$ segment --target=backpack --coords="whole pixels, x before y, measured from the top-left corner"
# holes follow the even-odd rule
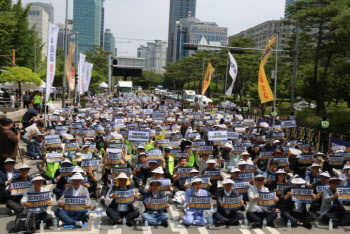
[[[26,209],[24,209],[21,213],[17,214],[15,222],[13,228],[11,229],[9,233],[16,233],[31,234],[36,232],[35,214],[33,211]]]

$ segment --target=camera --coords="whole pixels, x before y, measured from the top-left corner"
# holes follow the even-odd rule
[[[19,130],[20,132],[20,129],[18,125],[16,124],[17,125],[13,125],[11,128],[12,132],[13,131],[16,135]]]

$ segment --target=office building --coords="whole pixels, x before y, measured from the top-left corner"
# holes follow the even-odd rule
[[[174,36],[176,28],[176,24],[181,18],[185,18],[187,17],[189,11],[195,18],[196,12],[196,0],[170,0],[169,24],[168,35],[168,43],[167,58],[167,62],[172,62],[173,60],[174,46]]]
[[[145,66],[146,70],[159,74],[164,74],[166,70],[162,67],[166,66],[166,54],[167,50],[166,45],[167,43],[161,40],[155,40],[155,42],[149,42],[147,43],[147,47],[145,46],[140,46],[138,49],[138,55],[137,53],[138,58],[145,58]]]
[[[294,4],[297,0],[286,0],[285,5],[285,12],[284,17],[287,17],[289,13],[289,11],[287,10],[290,5]]]
[[[32,2],[28,4],[31,4],[33,6],[37,6],[43,8],[48,15],[49,17],[49,22],[54,23],[54,8],[52,4],[51,3],[35,2]]]
[[[47,57],[47,53],[48,47],[47,49],[48,41],[48,36],[49,20],[49,16],[46,12],[42,7],[34,6],[33,4],[28,12],[28,16],[29,28],[35,27],[35,29],[38,33],[38,36],[41,40],[42,45],[43,43],[42,54],[42,59],[46,58]]]
[[[289,38],[293,33],[295,28],[293,25],[287,25],[283,24],[282,19],[280,20],[273,20],[267,21],[256,26],[250,28],[246,30],[232,36],[229,39],[236,37],[250,37],[254,39],[256,44],[255,47],[259,49],[264,49],[269,40],[276,36],[276,31],[280,31],[279,42],[279,49],[283,49],[286,48]]]
[[[113,34],[110,29],[106,29],[104,33],[104,41],[103,46],[104,44],[103,50],[106,51],[112,52],[112,55],[115,56],[115,39],[113,35]]]
[[[183,18],[178,21],[176,25],[176,29],[174,34],[173,43],[174,47],[172,61],[176,61],[185,56],[189,56],[195,51],[183,50],[183,43],[198,44],[204,38],[206,42],[209,46],[214,44],[220,46],[227,46],[227,42],[228,30],[226,27],[219,27],[216,23],[212,22],[203,22],[189,15],[187,18]]]
[[[103,44],[104,42],[104,19],[105,13],[104,4],[105,0],[101,0],[101,21],[100,36],[100,45],[103,49],[104,45]]]
[[[79,42],[78,53],[84,53],[91,50],[94,45],[100,45],[101,11],[101,0],[74,0],[73,9],[73,32],[79,32]]]
[[[64,50],[64,46],[65,28],[65,24],[57,24],[59,28],[58,38],[57,43],[57,47],[62,49],[63,50]],[[69,19],[68,20],[67,28],[68,40],[67,45],[69,46],[71,39],[71,37],[73,33],[73,21]],[[74,39],[73,42],[74,43],[76,43]]]

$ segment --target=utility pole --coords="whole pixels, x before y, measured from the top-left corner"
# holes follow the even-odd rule
[[[290,111],[291,113],[294,109],[293,104],[294,104],[295,94],[295,88],[296,82],[297,70],[298,60],[299,48],[300,32],[300,28],[298,25],[296,28],[296,34],[295,51],[294,59],[293,70],[292,88],[291,93],[291,102]]]
[[[276,98],[277,81],[278,65],[278,55],[279,39],[279,33],[281,32],[277,31],[276,30],[277,35],[276,40],[276,61],[275,68],[274,85],[274,95],[273,106],[274,110],[272,111],[276,112],[276,102],[277,96]],[[274,129],[275,125],[275,116],[273,116],[273,126],[272,126]]]
[[[66,82],[66,71],[65,62],[67,58],[68,44],[68,0],[66,0],[66,8],[65,25],[65,31],[64,48],[64,68],[63,75],[62,90],[63,94],[62,95],[62,108],[66,107],[65,106],[65,100]]]
[[[76,66],[75,73],[78,74],[79,68],[79,58],[78,60],[79,56],[79,32],[76,32],[76,49],[77,47],[76,52]],[[77,102],[77,93],[78,89],[76,81],[75,82],[75,91],[74,100],[76,104]]]
[[[112,74],[111,68],[112,64],[111,63],[111,58],[112,60],[111,55],[110,53],[108,56],[108,92],[110,96],[111,94],[111,72]]]
[[[11,55],[0,55],[0,57],[8,57],[12,63],[13,67],[15,67],[16,66],[15,61],[15,51],[17,50],[13,49],[13,51]]]

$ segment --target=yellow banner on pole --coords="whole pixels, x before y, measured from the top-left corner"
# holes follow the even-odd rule
[[[202,95],[204,95],[204,94],[208,88],[210,84],[211,80],[211,77],[215,70],[210,63],[209,61],[207,69],[203,82]]]
[[[267,45],[264,50],[261,60],[259,71],[258,90],[261,101],[261,103],[264,103],[275,100],[271,89],[267,80],[265,72],[264,67],[275,46],[276,42],[276,37],[274,37]]]
[[[68,84],[70,91],[73,91],[75,87],[75,70],[73,64],[74,61],[73,58],[76,45],[75,44],[71,42],[70,45],[69,50],[65,64],[65,70]]]

